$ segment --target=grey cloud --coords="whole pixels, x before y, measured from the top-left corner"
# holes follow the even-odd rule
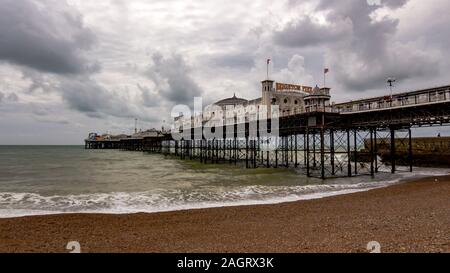
[[[324,43],[328,43],[337,41],[350,34],[352,26],[351,21],[344,18],[341,20],[335,22],[330,26],[321,25],[314,23],[310,17],[306,17],[298,21],[291,22],[282,29],[274,33],[274,39],[277,44],[289,47],[300,47],[315,46]]]
[[[157,94],[153,93],[149,88],[140,84],[137,84],[137,88],[140,90],[141,94],[142,101],[144,106],[149,107],[153,107],[157,106],[161,103],[160,98]]]
[[[39,72],[32,69],[26,68],[21,69],[23,79],[25,79],[31,81],[31,83],[27,90],[26,89],[27,93],[33,93],[39,91],[41,91],[45,93],[51,92],[53,88],[53,84],[52,83],[46,76]]]
[[[17,94],[13,93],[11,93],[7,95],[2,92],[0,92],[0,103],[3,102],[12,102],[14,103],[19,101],[19,98]]]
[[[68,104],[71,109],[81,112],[92,118],[102,118],[113,117],[126,119],[130,119],[138,118],[142,121],[154,122],[159,120],[161,116],[160,113],[156,112],[147,111],[143,108],[141,103],[135,103],[129,98],[127,90],[110,90],[100,85],[93,79],[85,77],[77,77],[69,79],[66,78],[62,79],[58,89],[64,101]]]
[[[99,70],[99,64],[95,62],[89,62],[83,52],[87,50],[95,43],[96,38],[94,34],[84,26],[81,15],[70,8],[65,1],[49,0],[38,1],[30,0],[0,0],[0,60],[46,72],[61,74],[75,74],[93,72]]]
[[[437,73],[436,58],[433,54],[419,49],[413,45],[396,41],[395,36],[399,21],[386,17],[375,20],[371,17],[372,13],[384,5],[390,8],[400,8],[408,1],[382,1],[380,5],[369,5],[366,1],[356,0],[323,0],[317,5],[316,12],[326,12],[327,25],[323,26],[301,18],[296,22],[290,24],[296,27],[287,27],[275,36],[275,42],[282,45],[294,47],[303,47],[309,45],[324,46],[326,53],[326,60],[330,67],[335,80],[346,89],[342,91],[362,91],[383,86],[387,76],[395,76],[400,80],[423,77]],[[323,34],[325,38],[319,38]],[[310,39],[310,42],[303,40]]]
[[[386,6],[390,8],[399,8],[404,6],[409,0],[381,0],[381,4]]]
[[[253,56],[247,52],[246,53],[226,54],[217,54],[219,55],[208,56],[210,61],[209,60],[210,64],[221,67],[241,69],[249,69],[253,67],[254,67],[255,63]]]
[[[166,57],[159,53],[155,53],[152,57],[153,64],[149,66],[146,73],[151,80],[155,83],[157,92],[161,97],[166,99],[171,102],[179,104],[186,104],[190,105],[193,101],[194,97],[202,95],[203,91],[190,75],[191,69],[185,62],[181,55],[176,54]]]
[[[91,117],[104,117],[105,114],[117,117],[131,118],[135,116],[132,112],[126,101],[122,100],[120,96],[111,91],[107,90],[91,79],[81,78],[75,79],[62,79],[59,89],[62,95],[62,97],[72,109],[85,113]]]
[[[64,118],[62,118],[55,116],[51,116],[49,117],[34,117],[35,120],[39,122],[46,123],[57,124],[64,125],[68,125],[72,124],[72,122]]]
[[[15,93],[10,93],[7,98],[9,101],[14,102],[18,102],[19,100],[19,98],[17,94]]]

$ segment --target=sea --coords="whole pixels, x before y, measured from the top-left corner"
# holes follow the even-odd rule
[[[380,173],[373,179],[369,176],[323,180],[305,177],[303,173],[295,169],[271,168],[246,169],[240,166],[224,164],[207,165],[194,161],[184,161],[159,155],[140,152],[127,152],[116,150],[85,150],[83,146],[0,146],[0,218],[7,218],[36,215],[75,213],[94,213],[117,214],[146,212],[147,213],[229,206],[271,204],[318,198],[369,190],[394,184],[408,178],[447,175],[450,170],[444,169],[417,169],[414,173],[402,172],[394,175]]]

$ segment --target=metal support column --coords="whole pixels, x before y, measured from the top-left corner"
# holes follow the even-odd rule
[[[370,128],[370,157],[371,163],[370,168],[371,176],[373,177],[375,176],[374,163],[374,158],[375,160],[374,153],[374,129],[372,128]]]
[[[347,147],[348,163],[348,177],[352,177],[352,173],[351,158],[351,150],[350,133],[350,129],[347,129]]]
[[[377,138],[378,140],[377,132],[378,132],[377,128],[374,128],[374,154],[375,160],[374,158],[375,168],[375,173],[378,173],[378,142]]]
[[[330,131],[330,157],[331,162],[330,162],[332,170],[332,175],[334,176],[336,174],[335,165],[335,150],[334,135],[334,131],[332,128]]]
[[[354,156],[355,164],[354,169],[355,167],[355,172],[354,170],[355,175],[358,175],[358,150],[357,135],[358,133],[356,128],[354,131]]]
[[[395,136],[395,129],[393,128],[390,129],[391,137],[391,157],[391,172],[394,174],[396,171],[396,153]]]
[[[410,172],[413,172],[413,149],[412,136],[412,132],[411,128],[408,129],[409,135],[409,158]]]
[[[309,129],[307,129],[306,134],[306,150],[305,148],[306,154],[306,160],[307,176],[310,177],[311,177],[310,168],[310,164],[309,147],[310,146],[309,139]]]
[[[295,148],[294,150],[295,154],[295,168],[298,168],[299,164],[298,163],[298,134],[296,134],[295,137],[295,144],[294,142]]]
[[[322,126],[320,133],[321,153],[321,178],[324,179],[325,179],[325,138],[324,129]]]

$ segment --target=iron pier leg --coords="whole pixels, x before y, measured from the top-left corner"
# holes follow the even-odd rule
[[[378,139],[377,132],[378,132],[377,128],[374,128],[374,154],[375,160],[374,158],[375,168],[375,173],[378,173],[378,142],[377,137]]]
[[[358,150],[357,135],[357,131],[355,128],[354,133],[354,149],[355,165],[355,175],[358,175]]]
[[[316,154],[316,132],[314,132],[313,135],[313,167],[315,168],[317,167]]]
[[[199,141],[199,153],[200,163],[203,163],[204,161],[204,141],[205,140],[201,139]]]
[[[296,133],[295,138],[295,144],[294,142],[295,148],[295,168],[298,168],[299,164],[298,163],[298,136]]]
[[[332,175],[334,176],[336,174],[335,167],[335,150],[334,135],[334,131],[332,128],[330,131],[330,152],[331,162],[330,162],[332,170]]]
[[[248,155],[249,151],[249,140],[247,136],[246,138],[246,168],[249,168],[249,159]]]
[[[184,141],[182,140],[181,139],[180,146],[180,159],[183,160],[183,145]]]
[[[347,146],[348,162],[348,177],[352,177],[352,173],[351,158],[351,150],[350,133],[350,129],[347,129]]]
[[[253,168],[255,168],[256,170],[257,166],[257,147],[256,140],[253,140]]]
[[[304,142],[303,147],[303,164],[305,168],[307,165],[307,159],[309,156],[309,154],[307,154],[307,150],[306,147],[309,146],[309,134],[308,136],[306,132],[302,135],[304,136],[303,141]],[[307,143],[307,138],[308,140],[308,146]]]
[[[391,172],[394,174],[396,171],[396,153],[395,136],[395,129],[393,128],[391,128],[391,163],[392,168]]]
[[[234,142],[234,164],[237,165],[238,157],[238,149],[237,144],[238,146],[237,140],[235,137]]]
[[[413,154],[412,137],[412,131],[410,127],[409,129],[409,156],[410,172],[413,172]]]
[[[370,165],[371,170],[371,174],[372,178],[375,176],[374,165],[374,136],[373,138],[374,133],[374,129],[372,128],[370,128],[370,153],[371,167]]]
[[[229,163],[231,164],[233,163],[232,156],[232,140],[228,140],[227,143],[228,141],[228,149]]]
[[[305,148],[306,154],[306,160],[307,176],[310,177],[311,177],[310,169],[310,165],[309,146],[310,146],[309,139],[309,130],[307,130],[306,135],[306,150]]]
[[[276,147],[275,152],[275,168],[278,168],[278,147]]]
[[[284,137],[284,142],[285,150],[284,148],[285,152],[284,151],[285,158],[285,164],[286,168],[289,168],[289,137]]]
[[[325,179],[325,139],[324,128],[322,127],[320,132],[320,136],[321,140],[320,139],[321,145],[321,178],[324,179]]]

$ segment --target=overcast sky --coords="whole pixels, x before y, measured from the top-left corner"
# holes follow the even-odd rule
[[[222,1],[218,0],[67,0],[0,0],[0,144],[80,144],[89,132],[131,133],[137,116],[141,128],[161,127],[164,120],[169,120],[172,107],[177,104],[193,104],[193,96],[202,96],[207,103],[235,94],[251,100],[260,96],[260,81],[264,79],[266,59],[272,58],[271,78],[277,81],[308,85],[323,84],[323,67],[330,68],[327,83],[332,89],[333,101],[337,102],[387,93],[386,78],[391,75],[399,79],[395,88],[397,92],[426,87],[449,84],[450,53],[450,1],[444,0],[283,0],[276,1],[257,0]]]

